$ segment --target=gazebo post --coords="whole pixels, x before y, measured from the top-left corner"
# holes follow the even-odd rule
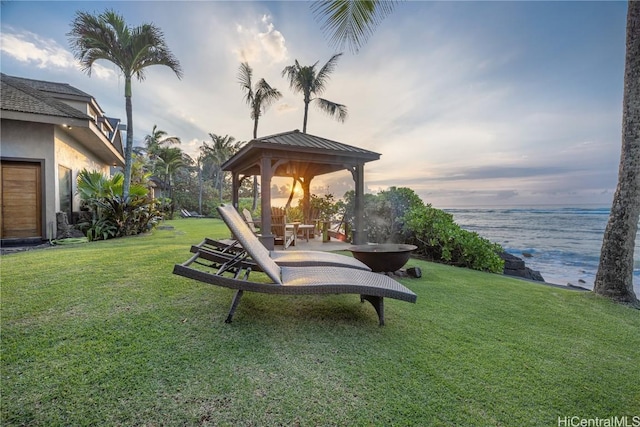
[[[354,220],[353,243],[356,245],[367,244],[367,233],[364,227],[364,164],[359,164],[351,171],[355,182],[355,216]]]
[[[271,188],[272,170],[271,157],[263,157],[260,159],[261,179],[261,231],[260,242],[269,250],[273,250],[275,246],[275,238],[271,232]]]

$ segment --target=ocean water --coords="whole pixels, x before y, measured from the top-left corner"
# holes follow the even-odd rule
[[[502,245],[507,252],[524,259],[527,266],[540,272],[547,282],[563,285],[571,284],[592,289],[598,265],[602,241],[609,214],[609,208],[583,207],[574,208],[542,207],[526,208],[447,209],[461,227]],[[640,297],[640,231],[636,241],[634,256],[634,288],[636,295]],[[533,257],[525,258],[522,253],[529,253]]]

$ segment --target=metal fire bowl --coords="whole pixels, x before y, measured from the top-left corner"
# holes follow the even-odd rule
[[[402,244],[375,244],[371,245],[357,245],[349,247],[347,250],[351,251],[354,257],[368,266],[375,272],[393,272],[398,270],[404,266],[408,260],[411,252],[418,247],[414,245]]]

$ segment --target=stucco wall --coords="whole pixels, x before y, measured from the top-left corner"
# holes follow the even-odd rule
[[[43,161],[43,166],[42,170],[43,182],[42,190],[43,194],[44,217],[43,232],[45,238],[49,238],[51,220],[55,228],[56,196],[56,173],[57,168],[53,146],[54,125],[2,119],[1,123],[0,142],[1,149],[0,154],[3,159]]]
[[[76,140],[60,128],[56,128],[55,135],[55,155],[56,159],[55,176],[55,200],[56,210],[60,209],[59,191],[58,186],[59,182],[58,171],[58,165],[64,166],[72,171],[72,191],[74,196],[72,211],[78,211],[80,207],[80,198],[76,195],[77,187],[77,177],[79,172],[85,168],[91,171],[99,171],[108,176],[110,175],[110,171],[109,166],[105,165],[95,156]]]

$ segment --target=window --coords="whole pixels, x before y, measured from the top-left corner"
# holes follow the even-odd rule
[[[59,192],[60,208],[60,212],[66,212],[69,223],[72,223],[72,208],[73,204],[72,181],[72,170],[60,165],[58,169],[59,179]]]

